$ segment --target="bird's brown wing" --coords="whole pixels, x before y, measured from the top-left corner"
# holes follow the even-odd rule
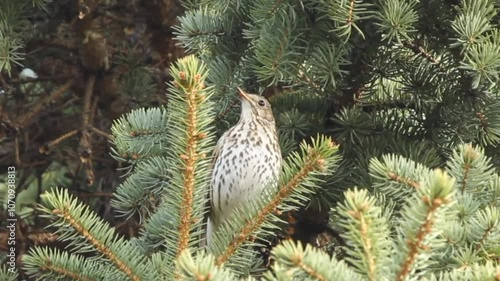
[[[214,166],[216,162],[222,151],[223,145],[224,142],[227,137],[229,131],[226,131],[219,139],[216,144],[212,155],[212,164],[211,166],[212,170],[212,174],[213,172]],[[209,215],[213,218],[211,209],[212,210],[214,206],[213,207],[211,198],[212,190],[213,186],[210,186],[209,197],[209,206],[210,210]]]
[[[209,224],[214,224],[215,217],[213,213],[213,206],[211,198],[212,190],[213,187],[211,185],[212,181],[210,178],[210,189],[207,195],[208,199],[205,207],[208,211],[204,219],[205,231],[206,229],[205,235],[202,235],[201,240],[200,246],[205,248],[207,240],[210,236],[210,232],[214,230],[213,227],[210,227]],[[216,144],[213,151],[212,155],[212,159],[211,168],[213,174],[213,169],[216,162],[222,151],[224,140],[227,134],[227,131],[219,139]]]
[[[215,164],[215,163],[220,155],[224,141],[224,140],[227,136],[227,133],[229,132],[225,132],[219,139],[216,144],[212,155],[212,169]]]

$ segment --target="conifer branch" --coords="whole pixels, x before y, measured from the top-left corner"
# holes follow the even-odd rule
[[[353,23],[354,14],[354,10],[355,0],[350,0],[350,5],[348,13],[348,18],[346,22],[349,26],[350,25]]]
[[[408,40],[409,41],[404,41],[403,44],[405,47],[411,50],[416,54],[434,64],[439,64],[439,60],[433,56],[433,55],[428,52],[421,46],[420,46],[413,42]]]
[[[114,138],[113,142],[117,148],[113,150],[114,157],[121,161],[135,164],[144,159],[150,157],[164,155],[165,146],[168,141],[165,137],[167,132],[168,118],[166,111],[162,107],[158,108],[140,109],[133,110],[129,113],[115,121],[111,129]],[[144,146],[144,141],[150,144]],[[155,120],[155,122],[150,121]]]
[[[193,218],[193,200],[195,189],[195,165],[199,156],[196,149],[198,141],[206,136],[206,133],[198,132],[198,124],[199,122],[197,114],[199,101],[205,99],[205,96],[198,92],[203,89],[204,85],[199,83],[200,81],[200,76],[198,73],[195,79],[198,83],[186,88],[187,108],[187,128],[186,132],[187,138],[187,142],[184,154],[181,155],[184,165],[183,177],[185,182],[185,187],[180,210],[180,228],[179,239],[176,256],[178,257],[188,246],[190,239],[190,231],[195,218]],[[180,72],[178,77],[185,80],[186,72]]]
[[[235,275],[235,274],[228,269],[223,267],[219,267],[215,265],[215,259],[212,255],[197,251],[196,256],[193,257],[188,248],[179,255],[175,262],[181,280],[202,280],[207,281],[214,280],[212,281],[240,280]],[[255,280],[252,278],[248,278],[247,281]]]
[[[279,8],[283,6],[282,5],[284,1],[282,0],[275,0],[270,10],[269,17],[272,15],[274,15]]]
[[[302,80],[304,81],[318,93],[323,94],[324,92],[321,87],[322,86],[317,85],[310,77],[308,77],[303,69],[299,69],[298,77]]]
[[[169,86],[170,94],[167,115],[168,122],[167,127],[168,134],[166,138],[168,149],[166,153],[168,157],[169,181],[168,196],[165,196],[160,209],[166,208],[172,218],[167,229],[167,243],[166,256],[173,261],[178,258],[187,248],[199,244],[200,235],[209,187],[210,169],[210,160],[206,155],[213,149],[213,137],[212,126],[214,118],[213,105],[210,98],[213,93],[212,88],[205,88],[205,80],[208,74],[205,64],[194,56],[188,56],[178,61],[176,65],[171,68],[171,73],[174,80]],[[168,274],[171,279],[179,279],[182,275],[175,269],[171,269]]]
[[[310,266],[302,261],[302,257],[297,257],[297,256],[293,258],[293,259],[295,266],[296,266],[301,269],[312,277],[320,281],[327,281],[329,280],[322,276],[317,272]]]
[[[92,108],[91,104],[93,92],[96,77],[93,73],[87,81],[83,103],[82,118],[81,128],[80,131],[81,135],[78,150],[81,162],[84,166],[87,177],[87,185],[92,185],[94,181],[94,176],[92,160],[92,143],[90,137],[90,125],[92,118]]]
[[[355,267],[359,273],[365,275],[368,280],[375,281],[386,274],[384,267],[387,262],[391,247],[386,237],[390,236],[388,220],[382,213],[382,209],[376,205],[377,201],[374,196],[371,196],[366,189],[361,190],[355,189],[344,192],[344,203],[339,204],[337,211],[340,219],[339,224],[342,228],[340,231],[344,241],[350,241],[344,248],[350,262]]]
[[[389,196],[393,199],[398,201],[401,203],[422,188],[420,181],[423,180],[424,176],[429,174],[430,169],[415,161],[391,154],[382,156],[382,161],[376,158],[372,158],[370,161],[370,174],[374,181],[374,189],[384,193],[385,196]]]
[[[408,178],[405,178],[400,176],[393,172],[389,172],[388,175],[389,178],[394,181],[405,184],[411,187],[416,190],[420,188],[419,183]]]
[[[77,218],[73,217],[69,209],[63,208],[58,209],[53,209],[52,212],[55,215],[63,219],[65,223],[73,228],[76,232],[82,236],[97,250],[105,256],[132,280],[136,281],[140,281],[140,278],[120,259],[118,257],[110,248],[105,245],[101,243],[101,241],[85,228],[82,224]]]
[[[0,267],[0,278],[1,280],[10,281],[15,281],[19,280],[19,274],[17,269],[12,269],[7,267],[6,264],[2,264]]]
[[[429,250],[428,246],[424,246],[424,240],[431,232],[435,222],[435,215],[436,211],[444,202],[437,200],[433,200],[433,202],[428,202],[428,198],[425,197],[421,200],[426,203],[431,203],[430,209],[428,211],[425,222],[421,226],[418,231],[414,240],[410,241],[407,241],[410,250],[407,255],[407,258],[405,259],[401,269],[397,275],[396,280],[399,281],[403,281],[407,278],[420,251],[425,251]]]
[[[36,78],[16,79],[12,79],[8,81],[12,84],[24,84],[38,82],[44,82],[48,81],[51,82],[61,80],[69,80],[75,76],[73,74],[69,75],[65,74],[66,75],[57,75],[45,76],[41,76]]]
[[[60,219],[52,225],[60,225],[69,226],[76,232],[71,234],[65,231],[60,239],[75,239],[75,237],[80,236],[88,243],[104,256],[131,280],[138,281],[142,279],[133,271],[127,262],[122,259],[116,252],[116,246],[123,247],[126,243],[123,239],[113,239],[112,246],[115,246],[115,250],[103,243],[113,231],[104,234],[106,225],[100,220],[96,220],[95,215],[89,212],[88,207],[81,204],[69,194],[67,190],[58,190],[42,195],[42,199],[47,207],[41,208],[44,212],[52,215]],[[93,230],[88,227],[92,225]],[[73,244],[77,245],[74,240]],[[58,228],[62,231],[61,227]],[[82,245],[86,247],[87,245]]]
[[[24,267],[29,275],[35,275],[41,280],[60,280],[62,277],[71,278],[71,280],[79,280],[90,281],[100,279],[99,276],[100,270],[103,267],[101,262],[91,259],[89,259],[81,255],[64,252],[57,249],[53,249],[45,247],[30,248],[28,255],[23,256]]]
[[[18,166],[22,166],[22,163],[20,155],[20,150],[19,137],[17,136],[16,135],[14,139],[15,147],[15,155],[16,165]]]
[[[96,77],[94,74],[91,74],[87,81],[85,91],[83,102],[82,119],[82,131],[84,130],[88,130],[87,126],[88,127],[92,118],[91,116],[92,112],[91,108],[91,104]]]
[[[483,231],[483,234],[480,240],[476,245],[476,250],[477,250],[481,249],[484,245],[486,241],[492,232],[493,231],[496,229],[494,228],[499,226],[493,225],[491,226],[490,226]]]
[[[75,280],[87,281],[91,281],[94,279],[89,278],[68,270],[64,267],[54,265],[53,263],[47,260],[45,264],[41,269],[42,272],[46,271],[51,272],[53,272],[61,276],[67,277],[72,279]]]
[[[271,64],[271,70],[276,71],[281,62],[283,58],[283,54],[285,50],[286,44],[289,38],[290,29],[286,28],[283,31],[282,37],[278,44],[276,53],[274,58],[270,58],[272,59]]]
[[[476,233],[474,234],[475,240],[474,238],[475,249],[479,251],[479,250],[484,249],[484,250],[488,249],[488,241],[496,241],[492,243],[496,246],[498,238],[498,231],[500,224],[498,218],[500,215],[500,213],[496,207],[491,206],[487,206],[481,210],[477,213],[472,226]],[[495,253],[491,256],[498,258],[499,255]]]
[[[434,231],[439,208],[452,202],[450,196],[453,185],[453,181],[448,177],[446,173],[440,170],[435,170],[433,176],[433,182],[427,183],[433,186],[428,186],[428,192],[417,195],[421,202],[414,205],[420,204],[426,208],[425,212],[422,216],[425,220],[416,228],[417,230],[414,234],[407,238],[406,245],[408,252],[402,257],[403,262],[395,280],[400,281],[407,280],[421,252],[430,250],[430,248],[427,244],[426,238]]]
[[[375,281],[375,272],[376,272],[374,256],[373,256],[371,251],[373,247],[371,239],[367,236],[368,228],[369,227],[366,219],[361,209],[360,211],[352,214],[354,218],[358,220],[359,225],[359,229],[362,239],[363,248],[364,250],[364,254],[368,261],[367,274],[369,280]]]
[[[473,168],[472,163],[475,160],[479,157],[478,153],[475,151],[471,144],[468,145],[462,149],[466,150],[464,152],[464,162],[462,167],[461,168],[463,169],[462,173],[463,173],[461,181],[462,184],[460,189],[463,193],[464,192],[466,191],[468,182],[469,174],[470,173],[472,168]]]
[[[99,129],[94,126],[91,126],[90,128],[92,132],[96,133],[96,134],[100,135],[110,141],[112,141],[114,139],[113,135],[110,134],[103,131]]]
[[[39,148],[39,152],[43,154],[48,154],[53,147],[58,145],[63,141],[77,134],[78,132],[78,130],[73,130],[71,131],[66,133],[60,136],[44,145]]]
[[[366,280],[348,267],[346,263],[339,261],[334,257],[331,257],[327,254],[315,248],[308,244],[305,247],[300,243],[295,242],[291,240],[287,240],[275,247],[272,251],[272,256],[275,261],[273,268],[273,272],[267,272],[267,280],[319,280],[323,281],[332,280],[340,280],[359,281]]]
[[[468,175],[470,171],[471,167],[470,163],[465,163],[463,167],[464,171],[463,172],[463,176],[462,181],[461,190],[463,193],[466,189],[468,181]]]
[[[45,107],[61,98],[64,93],[72,86],[76,79],[72,79],[67,81],[64,85],[54,90],[48,97],[42,98],[36,102],[35,106],[28,112],[18,117],[14,124],[16,128],[24,128],[31,123],[34,117],[42,111]]]

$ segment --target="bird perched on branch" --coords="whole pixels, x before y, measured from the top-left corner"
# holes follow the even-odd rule
[[[242,89],[238,88],[241,104],[241,115],[238,123],[223,134],[217,143],[214,152],[214,164],[211,181],[210,200],[211,209],[207,229],[207,244],[210,245],[212,237],[222,223],[233,215],[235,208],[243,205],[247,202],[258,200],[262,194],[269,194],[266,189],[277,189],[282,160],[280,147],[278,141],[274,116],[270,104],[264,97],[252,94],[245,93]]]

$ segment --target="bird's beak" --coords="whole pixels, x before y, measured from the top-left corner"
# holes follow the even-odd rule
[[[251,102],[251,99],[250,98],[241,88],[237,87],[237,88],[239,92],[239,96],[244,99],[250,102]]]

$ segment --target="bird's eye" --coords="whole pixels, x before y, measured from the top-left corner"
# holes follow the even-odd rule
[[[258,105],[262,107],[266,105],[265,101],[263,100],[259,100],[258,103]]]

